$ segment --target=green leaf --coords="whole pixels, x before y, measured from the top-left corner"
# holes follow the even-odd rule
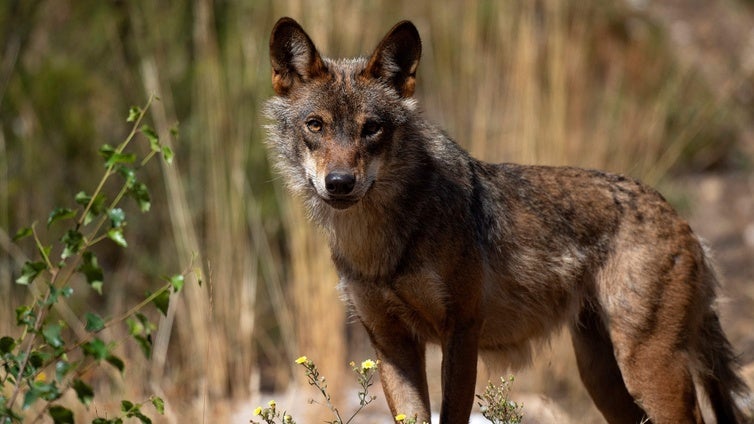
[[[85,315],[86,324],[85,329],[90,332],[97,332],[103,329],[105,325],[105,320],[97,314],[88,311]]]
[[[36,316],[32,314],[32,310],[29,306],[23,305],[15,309],[16,315],[17,325],[25,325],[28,327],[33,327],[36,320]]]
[[[148,140],[150,144],[150,149],[155,152],[160,152],[160,147],[159,138],[157,134],[154,129],[147,125],[143,125],[140,130],[144,134]]]
[[[120,358],[111,354],[105,360],[117,369],[122,373],[123,373],[125,368],[125,364],[123,360]]]
[[[109,144],[105,144],[100,147],[99,151],[100,155],[104,158],[106,163],[110,161],[111,157],[115,154],[116,150],[111,146]]]
[[[79,379],[75,379],[72,384],[72,388],[73,388],[82,404],[88,407],[93,399],[94,397],[94,393],[92,387],[87,384]]]
[[[34,381],[29,386],[29,388],[24,398],[22,409],[28,409],[36,400],[40,398],[47,401],[53,401],[59,398],[61,394],[54,381],[48,383],[44,381]]]
[[[128,164],[136,162],[136,155],[131,153],[121,153],[113,152],[105,162],[106,167],[112,167],[118,164]]]
[[[144,325],[140,320],[132,318],[128,318],[126,321],[129,328],[129,334],[133,336],[143,334],[145,330],[145,326]]]
[[[136,181],[135,171],[127,166],[119,166],[117,172],[125,179],[125,183],[126,187],[130,189]]]
[[[167,146],[162,146],[162,154],[164,161],[168,164],[172,164],[172,159],[173,161],[174,154],[171,148]]]
[[[49,407],[48,411],[53,420],[53,424],[75,424],[74,416],[72,411],[62,406],[58,405],[53,405]]]
[[[53,323],[48,325],[44,327],[42,333],[46,342],[51,346],[56,349],[61,347],[65,344],[61,337],[61,332],[62,328],[59,324]]]
[[[66,294],[70,295],[70,292],[73,290],[69,287],[66,287],[59,289],[49,284],[48,283],[48,287],[50,291],[50,294],[47,299],[44,303],[45,306],[53,305],[53,304],[57,303],[59,296],[62,295],[67,297]]]
[[[50,214],[47,223],[47,227],[49,228],[51,224],[59,220],[70,219],[76,216],[77,211],[66,208],[55,208]]]
[[[126,414],[134,410],[135,406],[133,402],[126,400],[122,400],[121,403],[121,412],[125,414]]]
[[[122,418],[116,417],[112,419],[109,419],[98,417],[99,418],[95,418],[92,422],[92,424],[123,424]]]
[[[122,228],[112,228],[107,232],[107,236],[118,245],[122,247],[127,247],[127,243],[125,238],[123,234]]]
[[[140,420],[144,424],[151,424],[152,420],[142,414],[140,409],[141,405],[125,400],[121,401],[121,410],[127,418],[136,418]]]
[[[82,345],[83,350],[86,356],[90,356],[94,358],[98,361],[107,358],[109,354],[109,350],[106,344],[99,338],[95,338],[95,339]]]
[[[117,164],[124,163],[133,163],[136,159],[136,155],[119,152],[114,148],[108,144],[104,144],[99,150],[100,155],[105,159],[105,166],[109,168]]]
[[[166,315],[169,306],[170,298],[170,293],[168,290],[164,290],[156,296],[152,301],[156,308],[164,315]]]
[[[138,344],[144,355],[147,359],[151,359],[152,346],[152,342],[151,335],[146,336],[136,335],[135,334],[134,338]]]
[[[60,257],[63,259],[73,256],[79,252],[83,246],[84,242],[83,236],[78,230],[70,229],[63,235],[60,241],[64,243],[65,247]]]
[[[164,400],[161,398],[157,396],[152,396],[151,395],[150,400],[157,411],[160,415],[164,415]]]
[[[56,377],[59,382],[72,370],[74,366],[66,360],[61,360],[56,363],[55,367],[56,371]]]
[[[185,277],[182,275],[173,275],[169,280],[173,288],[174,293],[175,292],[179,292],[181,290],[185,283]]]
[[[156,328],[143,313],[138,313],[133,317],[128,319],[127,322],[129,328],[129,332],[139,345],[146,358],[151,358],[152,343],[151,332]]]
[[[0,338],[0,353],[3,354],[7,354],[12,352],[16,345],[16,342],[14,338],[6,336]]]
[[[141,212],[148,212],[151,206],[150,197],[146,185],[137,181],[129,190],[129,194],[136,200],[139,205]]]
[[[12,240],[14,241],[14,242],[27,237],[33,234],[32,228],[30,227],[23,227],[17,231]]]
[[[34,374],[36,370],[44,365],[46,359],[49,355],[43,353],[38,351],[34,351],[30,353],[28,363],[32,366],[29,370],[29,375]]]
[[[125,212],[120,208],[113,208],[108,211],[108,216],[110,220],[112,227],[117,228],[122,226],[125,222]]]
[[[23,266],[21,272],[21,276],[16,279],[16,284],[27,285],[31,284],[42,271],[47,269],[47,265],[43,262],[39,261],[35,262],[31,262],[27,261]]]
[[[142,113],[142,109],[137,106],[133,106],[129,108],[128,115],[126,122],[135,122],[139,117]]]
[[[84,191],[80,191],[75,195],[74,199],[76,203],[80,205],[85,206],[88,204],[91,199],[91,196],[87,195]]]
[[[91,252],[84,252],[79,270],[86,278],[86,281],[93,290],[102,295],[102,287],[104,279],[104,274],[97,261],[97,257]]]

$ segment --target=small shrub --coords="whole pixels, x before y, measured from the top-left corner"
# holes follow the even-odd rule
[[[369,389],[373,384],[374,376],[380,362],[368,359],[359,364],[351,362],[350,365],[357,376],[357,381],[360,387],[358,394],[359,406],[348,419],[344,421],[339,410],[332,404],[326,380],[320,373],[315,363],[305,356],[301,356],[295,362],[304,367],[309,385],[316,387],[324,400],[324,404],[332,413],[335,419],[326,422],[330,424],[349,424],[368,405],[377,398],[369,393]],[[501,384],[496,386],[490,382],[482,395],[476,395],[482,415],[493,424],[520,424],[523,414],[521,405],[509,399],[511,383],[515,380],[511,377],[507,380],[501,377]],[[258,406],[253,412],[254,416],[261,418],[263,424],[296,424],[295,420],[285,412],[280,412],[275,401],[270,400],[267,407]],[[401,413],[394,417],[395,424],[418,424],[416,416],[411,417]],[[251,418],[250,424],[262,424]],[[320,403],[310,398],[309,403]]]
[[[144,108],[131,107],[127,120],[133,126],[126,139],[116,147],[105,145],[99,149],[106,171],[92,192],[81,191],[72,198],[75,208],[57,207],[49,214],[46,224],[48,228],[68,224],[62,231],[62,236],[55,244],[42,241],[35,223],[18,231],[14,240],[32,237],[38,259],[24,263],[16,283],[28,287],[33,302],[16,307],[16,321],[20,335],[16,337],[7,335],[0,337],[0,424],[41,421],[46,414],[55,423],[74,423],[73,411],[59,402],[65,391],[73,391],[81,404],[88,408],[95,396],[94,389],[86,382],[85,374],[95,367],[106,363],[123,373],[126,363],[114,353],[118,342],[104,340],[100,333],[114,325],[126,323],[130,333],[146,356],[150,356],[152,343],[151,334],[156,327],[141,310],[151,303],[164,314],[172,293],[180,291],[184,283],[184,274],[167,277],[161,287],[121,316],[105,318],[92,311],[76,311],[77,316],[85,326],[85,336],[77,336],[68,331],[68,323],[53,313],[54,308],[73,295],[72,279],[78,274],[87,282],[90,289],[101,295],[105,286],[104,272],[93,249],[99,244],[108,241],[124,249],[128,245],[125,234],[126,214],[119,204],[125,198],[133,198],[141,212],[148,212],[151,203],[147,186],[137,179],[137,172],[156,155],[171,163],[172,153],[168,147],[161,144],[154,130],[141,122],[153,100],[152,96]],[[143,423],[152,423],[142,411],[143,405],[151,405],[160,415],[165,411],[162,398],[153,396],[142,402],[122,401],[119,415],[112,418],[95,418],[93,424],[120,424],[127,418],[134,418]],[[126,148],[140,132],[150,144],[149,153],[139,161],[136,154],[127,152]],[[120,190],[109,194],[105,185],[111,177],[120,177]],[[30,418],[23,415],[32,408],[36,415]]]

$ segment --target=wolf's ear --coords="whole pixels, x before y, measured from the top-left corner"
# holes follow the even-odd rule
[[[417,28],[409,21],[402,21],[395,25],[382,40],[373,53],[364,72],[366,76],[382,79],[390,83],[402,97],[409,97],[413,95],[415,87],[415,76],[421,54],[421,41]]]
[[[272,68],[272,84],[275,92],[279,95],[286,95],[295,84],[309,80],[325,74],[326,67],[310,38],[296,21],[287,17],[282,17],[275,25],[272,31],[270,41],[270,57]]]

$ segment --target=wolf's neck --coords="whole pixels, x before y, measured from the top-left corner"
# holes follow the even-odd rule
[[[333,259],[341,275],[348,278],[361,279],[372,279],[388,277],[394,273],[404,252],[407,238],[406,233],[411,231],[409,225],[403,226],[398,217],[393,214],[371,210],[361,205],[343,213],[333,213],[323,225],[328,237]]]

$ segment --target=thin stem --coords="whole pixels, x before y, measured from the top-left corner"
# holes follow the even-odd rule
[[[140,112],[134,123],[130,132],[126,139],[116,148],[115,154],[120,154],[134,137],[138,130],[140,124],[155,97],[153,93],[149,98],[144,108]],[[92,195],[90,200],[86,206],[78,221],[78,227],[82,226],[85,218],[88,212],[92,207],[97,196],[102,190],[105,183],[113,173],[114,164],[110,164],[107,168],[103,177]]]
[[[114,318],[108,321],[103,328],[109,328],[112,324],[117,323],[124,321],[128,318],[136,313],[159,296],[164,292],[172,287],[172,284],[169,282],[162,287],[139,303],[117,318]]]
[[[24,353],[24,358],[20,367],[17,375],[14,389],[8,403],[8,409],[12,409],[16,399],[20,392],[22,384],[22,377],[28,363],[31,351],[34,345],[34,340],[41,327],[41,324],[44,320],[49,307],[47,307],[40,310],[35,323],[34,330],[30,335],[30,339]],[[42,305],[46,304],[51,294],[51,290],[48,286]]]

